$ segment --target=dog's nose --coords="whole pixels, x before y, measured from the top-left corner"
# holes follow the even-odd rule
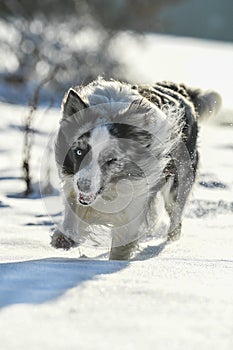
[[[91,187],[91,181],[88,179],[79,179],[77,182],[77,186],[80,191],[85,192],[89,192]]]

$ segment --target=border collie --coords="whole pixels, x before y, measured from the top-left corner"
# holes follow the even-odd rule
[[[221,104],[221,97],[215,92],[189,88],[182,84],[162,82],[151,85],[131,85],[113,80],[107,81],[99,78],[86,86],[76,86],[68,91],[64,98],[62,108],[62,117],[55,147],[56,161],[61,182],[65,208],[63,222],[54,230],[51,243],[54,248],[69,249],[91,239],[97,246],[104,231],[111,238],[110,259],[129,259],[139,240],[150,233],[154,235],[159,234],[158,223],[163,220],[162,233],[168,241],[180,238],[182,214],[194,181],[198,164],[197,137],[199,120],[206,116],[216,114]]]

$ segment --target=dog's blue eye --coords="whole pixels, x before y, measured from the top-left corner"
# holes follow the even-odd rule
[[[76,154],[79,156],[83,155],[82,154],[82,152],[79,148],[77,151],[76,149]]]

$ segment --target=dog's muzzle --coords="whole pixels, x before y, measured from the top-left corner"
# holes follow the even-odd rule
[[[80,192],[78,196],[78,200],[80,204],[87,206],[94,202],[95,198],[96,200],[96,195],[94,194],[87,194]]]

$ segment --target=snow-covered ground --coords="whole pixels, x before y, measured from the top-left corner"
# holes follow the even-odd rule
[[[50,247],[49,229],[60,218],[58,209],[48,217],[46,209],[51,206],[39,198],[20,198],[16,195],[24,190],[20,169],[23,134],[21,130],[22,119],[28,111],[25,107],[0,104],[0,154],[1,158],[0,191],[0,348],[4,350],[16,349],[75,350],[196,349],[229,350],[233,348],[233,142],[232,68],[233,45],[147,35],[139,42],[123,34],[117,45],[125,63],[129,68],[129,76],[137,81],[149,82],[164,79],[182,81],[192,85],[220,90],[225,105],[218,118],[202,126],[200,132],[199,146],[201,155],[200,172],[184,221],[182,239],[166,246],[148,247],[131,262],[108,261],[99,257],[101,252],[96,249],[96,259],[79,259],[81,251],[77,249],[67,252],[58,251]],[[34,126],[40,130],[35,136],[35,145],[33,149],[34,170],[33,177],[35,182],[39,181],[40,165],[44,156],[44,150],[50,134],[58,124],[59,111],[54,109],[47,112],[39,111]],[[59,201],[59,197],[52,197],[53,201]]]

